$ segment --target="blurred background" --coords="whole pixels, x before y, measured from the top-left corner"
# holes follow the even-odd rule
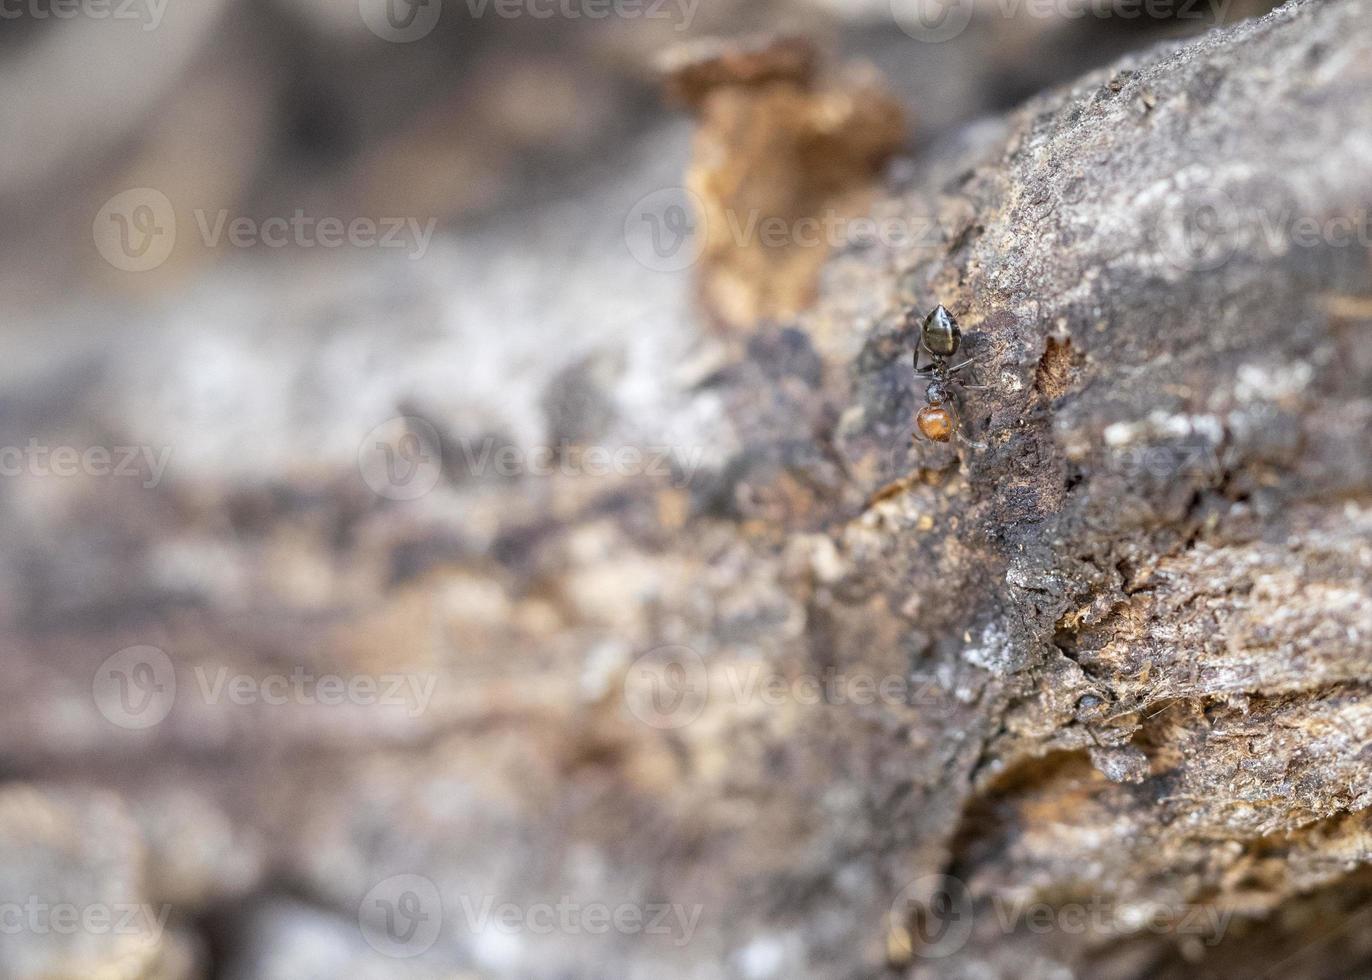
[[[518,953],[492,939],[444,958],[406,932],[354,920],[359,900],[401,916],[449,885],[434,849],[509,879],[513,852],[558,844],[528,840],[488,802],[467,808],[472,771],[542,790],[543,811],[558,815],[569,797],[539,779],[538,751],[561,752],[554,736],[488,730],[434,757],[337,762],[339,754],[440,744],[419,703],[451,734],[488,705],[509,664],[558,664],[558,646],[510,638],[550,635],[562,598],[515,603],[473,573],[432,601],[407,588],[439,565],[523,561],[541,527],[579,511],[590,497],[583,487],[511,488],[453,452],[452,431],[524,446],[595,424],[597,371],[627,377],[611,439],[627,440],[658,379],[680,369],[706,376],[720,357],[698,334],[712,316],[690,265],[646,259],[626,226],[636,203],[685,181],[696,123],[663,93],[662,64],[686,43],[717,36],[793,34],[811,38],[827,64],[857,66],[902,110],[904,122],[884,174],[896,180],[933,145],[962,138],[982,120],[1136,49],[1268,11],[1267,0],[1214,0],[1147,17],[1127,1],[983,6],[943,38],[938,0],[0,0],[0,446],[0,612],[7,658],[0,754],[0,876],[25,924],[0,936],[0,977],[595,976],[596,952]],[[240,711],[215,681],[221,663],[258,679],[306,670],[438,677],[440,689],[412,688],[393,713],[319,710],[313,695],[275,714],[256,689]],[[41,908],[64,902],[141,914],[169,910],[149,946],[147,930],[55,929]],[[629,568],[585,578],[579,602],[613,624]],[[785,953],[764,944],[730,967],[732,975],[773,976]],[[710,422],[684,414],[651,423],[686,440]],[[622,657],[607,626],[603,657]]]
[[[1271,9],[1265,0],[1210,0],[1159,6],[1160,16],[1140,16],[1141,5],[1094,0],[1057,4],[1006,1],[982,10],[948,40],[919,37],[918,17],[936,17],[942,5],[924,0],[832,3],[821,0],[643,0],[624,10],[547,0],[501,5],[492,0],[376,0],[375,17],[366,2],[210,0],[190,8],[163,0],[111,0],[104,4],[11,0],[0,41],[5,83],[17,96],[4,109],[5,144],[0,191],[5,216],[4,293],[13,318],[55,320],[88,294],[132,307],[184,292],[220,265],[245,261],[282,264],[322,259],[292,248],[208,243],[194,213],[264,220],[273,216],[401,216],[436,221],[441,236],[576,197],[578,188],[619,171],[647,133],[670,141],[672,115],[662,106],[653,65],[663,50],[693,38],[761,31],[802,33],[838,56],[870,59],[913,118],[906,149],[912,152],[980,115],[1006,110],[1032,94],[1141,47]],[[177,211],[176,245],[153,274],[119,275],[92,245],[92,217],[119,192],[141,186],[161,191]]]

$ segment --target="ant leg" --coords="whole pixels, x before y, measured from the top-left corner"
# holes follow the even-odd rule
[[[957,416],[956,435],[960,442],[975,450],[982,451],[989,449],[989,445],[969,438],[964,431],[964,422],[967,416],[960,395],[955,395],[955,405]]]
[[[949,369],[949,374],[959,371],[975,362],[981,355],[977,355]],[[961,386],[964,390],[986,390],[990,388],[990,385],[976,385],[963,383]]]

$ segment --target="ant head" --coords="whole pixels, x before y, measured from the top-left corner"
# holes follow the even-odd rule
[[[921,329],[921,342],[928,352],[937,357],[952,357],[957,351],[960,341],[960,331],[955,318],[941,303],[924,320]]]

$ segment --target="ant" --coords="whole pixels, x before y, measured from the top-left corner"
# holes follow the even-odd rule
[[[953,376],[973,362],[973,357],[950,367],[949,362],[956,354],[960,345],[961,333],[955,317],[940,303],[923,321],[913,359],[915,377],[929,379],[925,394],[927,404],[916,415],[918,430],[927,438],[935,442],[947,443],[957,431],[960,401],[955,395],[954,384],[961,390],[983,390],[990,386],[965,384]],[[913,330],[916,315],[913,310],[906,312],[906,326]],[[927,353],[932,359],[925,367],[920,366],[921,352]],[[972,443],[959,433],[964,442]]]

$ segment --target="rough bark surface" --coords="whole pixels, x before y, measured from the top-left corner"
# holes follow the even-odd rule
[[[642,271],[623,252],[623,217],[645,191],[678,183],[685,131],[668,130],[573,207],[441,245],[450,261],[354,270],[335,257],[275,285],[232,271],[109,359],[62,374],[8,408],[0,425],[56,443],[172,446],[173,462],[154,493],[131,481],[10,482],[4,500],[5,704],[0,743],[11,786],[0,803],[0,861],[82,865],[78,843],[30,845],[36,828],[96,821],[118,793],[128,863],[97,883],[209,932],[231,977],[323,976],[343,948],[354,976],[686,977],[989,976],[1327,975],[1372,960],[1372,941],[1354,916],[1368,899],[1372,650],[1371,264],[1365,242],[1311,241],[1297,219],[1366,218],[1372,153],[1372,2],[1311,2],[1137,58],[970,130],[897,175],[873,212],[930,232],[898,247],[873,243],[833,257],[813,311],[731,343],[694,324],[684,277]],[[966,394],[966,444],[910,443],[919,394],[900,313],[938,300],[959,313],[983,390]],[[700,914],[689,934],[496,933],[468,928],[463,903],[556,901],[569,894],[586,903],[672,903]],[[204,694],[217,675],[287,675],[301,663],[316,673],[435,679],[427,708],[241,703]],[[421,957],[390,960],[365,943],[356,910],[380,881],[421,872],[443,893],[446,931]],[[111,653],[137,644],[166,651],[178,682],[167,718],[148,728],[115,727],[91,685]],[[440,464],[435,490],[413,501],[378,497],[358,472],[358,448],[405,434],[377,424],[405,414]],[[502,470],[483,451],[558,445],[563,463],[549,476]],[[590,445],[645,447],[637,475],[594,475],[577,452]],[[1014,908],[1100,907],[1092,927],[1034,929]],[[970,932],[956,949],[925,939],[952,886]],[[145,950],[133,976],[182,976],[193,958]],[[0,973],[31,964],[33,949],[2,945]],[[900,700],[864,688],[893,677],[907,684]],[[652,447],[672,447],[670,469],[652,466]]]

